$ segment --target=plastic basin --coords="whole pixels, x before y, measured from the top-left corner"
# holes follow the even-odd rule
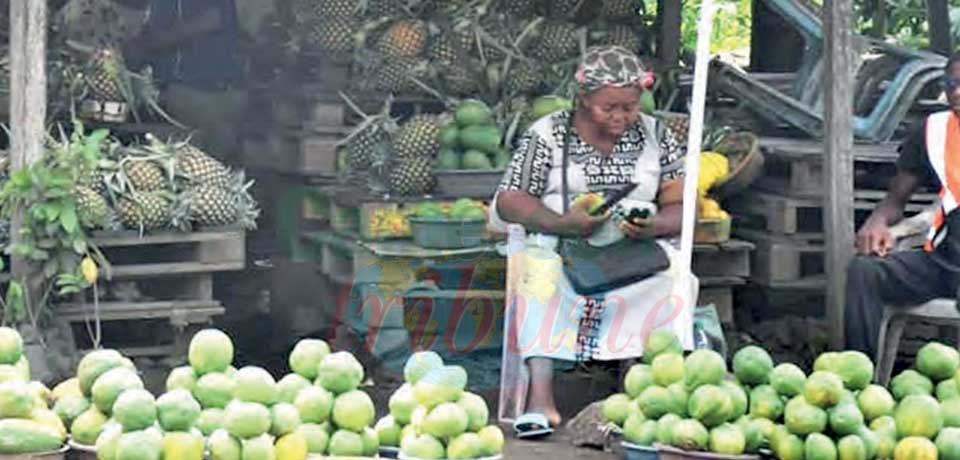
[[[760,460],[760,455],[749,454],[743,455],[726,455],[707,452],[691,451],[687,451],[656,443],[655,447],[659,452],[659,460]]]
[[[410,221],[413,240],[420,247],[434,249],[452,249],[474,247],[484,243],[486,223],[485,219],[453,220],[429,219],[410,217]]]
[[[659,460],[659,453],[657,448],[649,446],[641,446],[624,441],[620,445],[624,448],[623,456],[625,460]]]

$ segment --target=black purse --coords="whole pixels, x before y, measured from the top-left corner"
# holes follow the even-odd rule
[[[592,295],[606,292],[641,281],[670,267],[670,261],[664,249],[653,239],[640,240],[625,238],[615,243],[601,247],[593,246],[583,239],[560,238],[559,253],[563,262],[565,273],[576,293],[583,295]],[[569,149],[574,118],[571,112],[564,140],[562,159],[562,188],[563,212],[567,213],[569,209],[568,164],[569,160]]]

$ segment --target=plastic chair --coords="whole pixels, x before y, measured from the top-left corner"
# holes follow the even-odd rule
[[[913,320],[934,320],[939,324],[948,324],[960,326],[960,312],[957,308],[957,300],[953,298],[937,298],[923,304],[912,306],[885,306],[880,327],[876,361],[875,379],[881,384],[885,386],[889,383],[897,356],[902,335],[908,321]],[[891,232],[897,240],[897,249],[905,249],[913,246],[917,240],[912,237],[919,235],[924,235],[929,226],[931,209],[901,222],[892,228]]]

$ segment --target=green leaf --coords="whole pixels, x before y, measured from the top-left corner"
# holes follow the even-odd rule
[[[64,230],[70,233],[75,233],[78,228],[78,221],[75,206],[71,203],[63,208],[60,215],[60,221]]]

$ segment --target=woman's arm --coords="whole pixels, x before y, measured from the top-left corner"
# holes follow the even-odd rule
[[[503,220],[523,225],[526,229],[531,231],[567,237],[585,237],[590,235],[608,218],[608,214],[597,216],[591,216],[586,211],[587,202],[574,203],[565,215],[558,214],[547,208],[540,199],[531,195],[526,192],[517,190],[511,191],[504,190],[498,193],[496,211]]]
[[[680,234],[682,227],[683,199],[683,177],[663,182],[658,193],[658,211],[656,215],[646,220],[642,220],[635,223],[623,222],[620,227],[624,234],[631,238],[638,239],[645,239],[676,236]]]

